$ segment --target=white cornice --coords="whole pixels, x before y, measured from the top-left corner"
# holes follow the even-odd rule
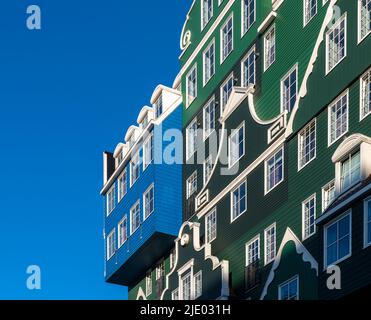
[[[332,162],[335,163],[341,161],[344,157],[345,156],[349,155],[351,151],[364,142],[370,144],[371,144],[371,138],[362,134],[354,134],[344,140],[338,147],[335,152],[332,158]]]
[[[261,24],[258,28],[257,30],[259,34],[261,34],[268,28],[275,18],[276,18],[277,14],[277,13],[273,11],[269,13],[269,14]]]

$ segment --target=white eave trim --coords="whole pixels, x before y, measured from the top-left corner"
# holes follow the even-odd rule
[[[242,103],[245,98],[247,98],[249,92],[253,93],[254,91],[254,87],[255,86],[251,85],[248,87],[233,87],[231,94],[225,107],[225,109],[221,118],[220,119],[221,122],[225,122],[238,106]]]
[[[277,14],[275,11],[273,11],[269,13],[269,14],[266,18],[261,24],[258,28],[257,30],[259,34],[260,34],[264,33],[274,20],[276,18]]]
[[[364,142],[368,144],[371,144],[371,138],[366,136],[362,134],[354,134],[347,138],[339,145],[332,158],[332,163],[336,163],[340,161],[352,151]]]

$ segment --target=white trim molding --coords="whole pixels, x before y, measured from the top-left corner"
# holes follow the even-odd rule
[[[268,277],[261,295],[260,300],[263,300],[267,294],[269,285],[272,283],[275,277],[275,272],[279,266],[281,261],[283,250],[285,246],[288,242],[293,241],[295,245],[297,254],[302,256],[303,262],[310,262],[311,268],[315,270],[318,277],[318,263],[290,228],[287,228],[280,246]]]

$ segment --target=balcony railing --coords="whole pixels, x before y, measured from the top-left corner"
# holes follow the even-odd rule
[[[196,195],[194,194],[191,196],[186,200],[184,213],[183,216],[183,221],[188,221],[195,213],[195,203]]]
[[[257,260],[245,267],[245,290],[248,291],[254,288],[260,284],[261,279],[261,275],[259,267],[259,264],[260,260]]]

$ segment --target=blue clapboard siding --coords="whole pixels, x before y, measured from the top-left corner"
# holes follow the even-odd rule
[[[105,229],[106,237],[114,229],[116,229],[116,246],[118,246],[118,224],[126,214],[127,215],[128,235],[128,240],[121,247],[117,249],[116,253],[110,260],[106,262],[106,281],[116,283],[127,284],[129,280],[125,278],[126,275],[133,273],[132,266],[133,264],[140,268],[150,264],[153,265],[158,261],[148,261],[149,257],[159,259],[163,257],[158,254],[166,255],[168,248],[168,243],[174,239],[178,234],[182,221],[182,164],[157,164],[151,163],[143,172],[143,166],[141,165],[140,177],[130,189],[129,174],[130,168],[128,161],[127,168],[127,193],[121,201],[117,204],[117,180],[116,183],[116,206],[112,213],[105,220]],[[163,133],[170,129],[176,129],[181,130],[182,120],[182,107],[178,106],[163,122],[160,126],[153,129],[154,135],[154,143],[156,151],[160,148],[164,151],[168,145],[174,143],[174,141],[163,142]],[[154,212],[143,222],[143,195],[153,182],[154,186]],[[141,226],[130,236],[130,208],[140,199]],[[130,282],[136,280],[130,278]],[[164,247],[162,252],[161,246]],[[156,255],[152,254],[156,251]],[[141,156],[143,151],[140,151]]]

